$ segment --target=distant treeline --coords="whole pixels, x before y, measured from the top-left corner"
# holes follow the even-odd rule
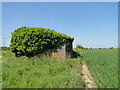
[[[76,46],[76,48],[85,49],[119,49],[117,48],[112,47],[104,48],[99,48],[101,47],[97,48],[95,48],[89,47],[91,48],[86,48],[79,44],[79,45]]]
[[[0,47],[0,50],[10,50],[10,47]]]
[[[109,47],[111,48],[83,48],[86,49],[119,49],[117,48],[113,48]]]

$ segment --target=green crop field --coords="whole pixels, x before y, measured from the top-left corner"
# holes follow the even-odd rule
[[[83,50],[83,53],[84,59],[90,71],[90,72],[92,75],[98,88],[118,88],[118,50],[116,49],[94,49],[92,50]]]
[[[85,87],[85,84],[84,84],[81,72],[81,70],[82,62],[79,57],[79,59],[71,59],[61,60],[57,59],[57,60],[49,58],[42,58],[40,59],[35,57],[31,58],[28,58],[24,56],[22,57],[17,58],[11,51],[3,51],[2,56],[2,71],[3,69],[2,76],[3,81],[2,83],[2,87],[5,88],[81,88]]]

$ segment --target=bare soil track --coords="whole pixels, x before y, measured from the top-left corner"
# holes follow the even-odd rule
[[[83,64],[82,67],[82,72],[84,80],[86,84],[87,88],[96,88],[96,86],[92,77],[89,71],[87,66],[85,65],[87,64]]]

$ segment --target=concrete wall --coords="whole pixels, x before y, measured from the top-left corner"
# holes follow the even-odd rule
[[[57,58],[64,58],[62,59],[66,58],[66,45],[64,45],[66,44],[62,45],[50,51],[52,51],[52,57]]]
[[[56,48],[53,50],[52,51],[52,57],[63,58],[63,59],[68,58],[69,58],[73,57],[73,53],[72,42],[71,41],[67,41],[65,44],[60,46],[61,47]]]
[[[72,42],[71,41],[67,41],[66,43],[62,45],[51,50],[46,51],[45,53],[37,55],[40,57],[43,56],[50,56],[54,58],[63,58],[61,59],[69,58],[73,57],[73,53]]]

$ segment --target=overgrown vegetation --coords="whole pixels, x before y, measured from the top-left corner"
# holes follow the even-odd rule
[[[2,51],[0,49],[0,89],[2,89]]]
[[[7,46],[3,47],[0,47],[0,50],[10,50],[10,47],[5,47]]]
[[[73,58],[83,58],[82,54],[82,50],[79,48],[75,48],[73,51]]]
[[[15,54],[8,50],[4,50],[2,54],[3,55],[2,58],[3,58],[2,63],[2,68],[3,72],[2,75],[3,83],[2,81],[3,88],[82,88],[86,87],[84,81],[81,71],[82,67],[82,63],[85,61],[89,69],[91,74],[95,81],[95,83],[97,86],[97,88],[118,88],[118,50],[116,49],[83,49],[75,48],[74,51],[74,57],[76,54],[76,58],[70,59],[57,59],[57,60],[50,58],[39,58],[35,57],[29,58],[25,56],[19,57],[15,57]],[[83,57],[84,57],[84,59],[80,58]]]
[[[24,56],[31,57],[37,55],[37,54],[45,52],[46,50],[54,48],[59,46],[63,44],[68,40],[72,41],[75,39],[73,38],[72,38],[64,34],[59,33],[52,30],[43,28],[31,27],[24,27],[16,29],[12,34],[11,43],[10,47],[11,45],[12,52],[14,52],[16,56]]]
[[[83,52],[84,60],[85,60],[88,67],[95,81],[95,84],[96,82],[98,88],[118,88],[118,49],[94,49],[90,50],[83,50]]]
[[[76,46],[76,49],[84,49],[84,47],[83,46],[79,44],[79,45]]]
[[[60,59],[62,60],[57,59],[57,60],[50,58],[35,58],[37,57],[28,58],[24,56],[20,57],[15,57],[15,54],[10,51],[6,50],[7,51],[3,51],[2,55],[2,68],[3,72],[2,75],[3,83],[2,81],[3,88],[84,88],[85,86],[82,76],[81,71],[82,61],[83,60],[79,58],[73,59]]]

